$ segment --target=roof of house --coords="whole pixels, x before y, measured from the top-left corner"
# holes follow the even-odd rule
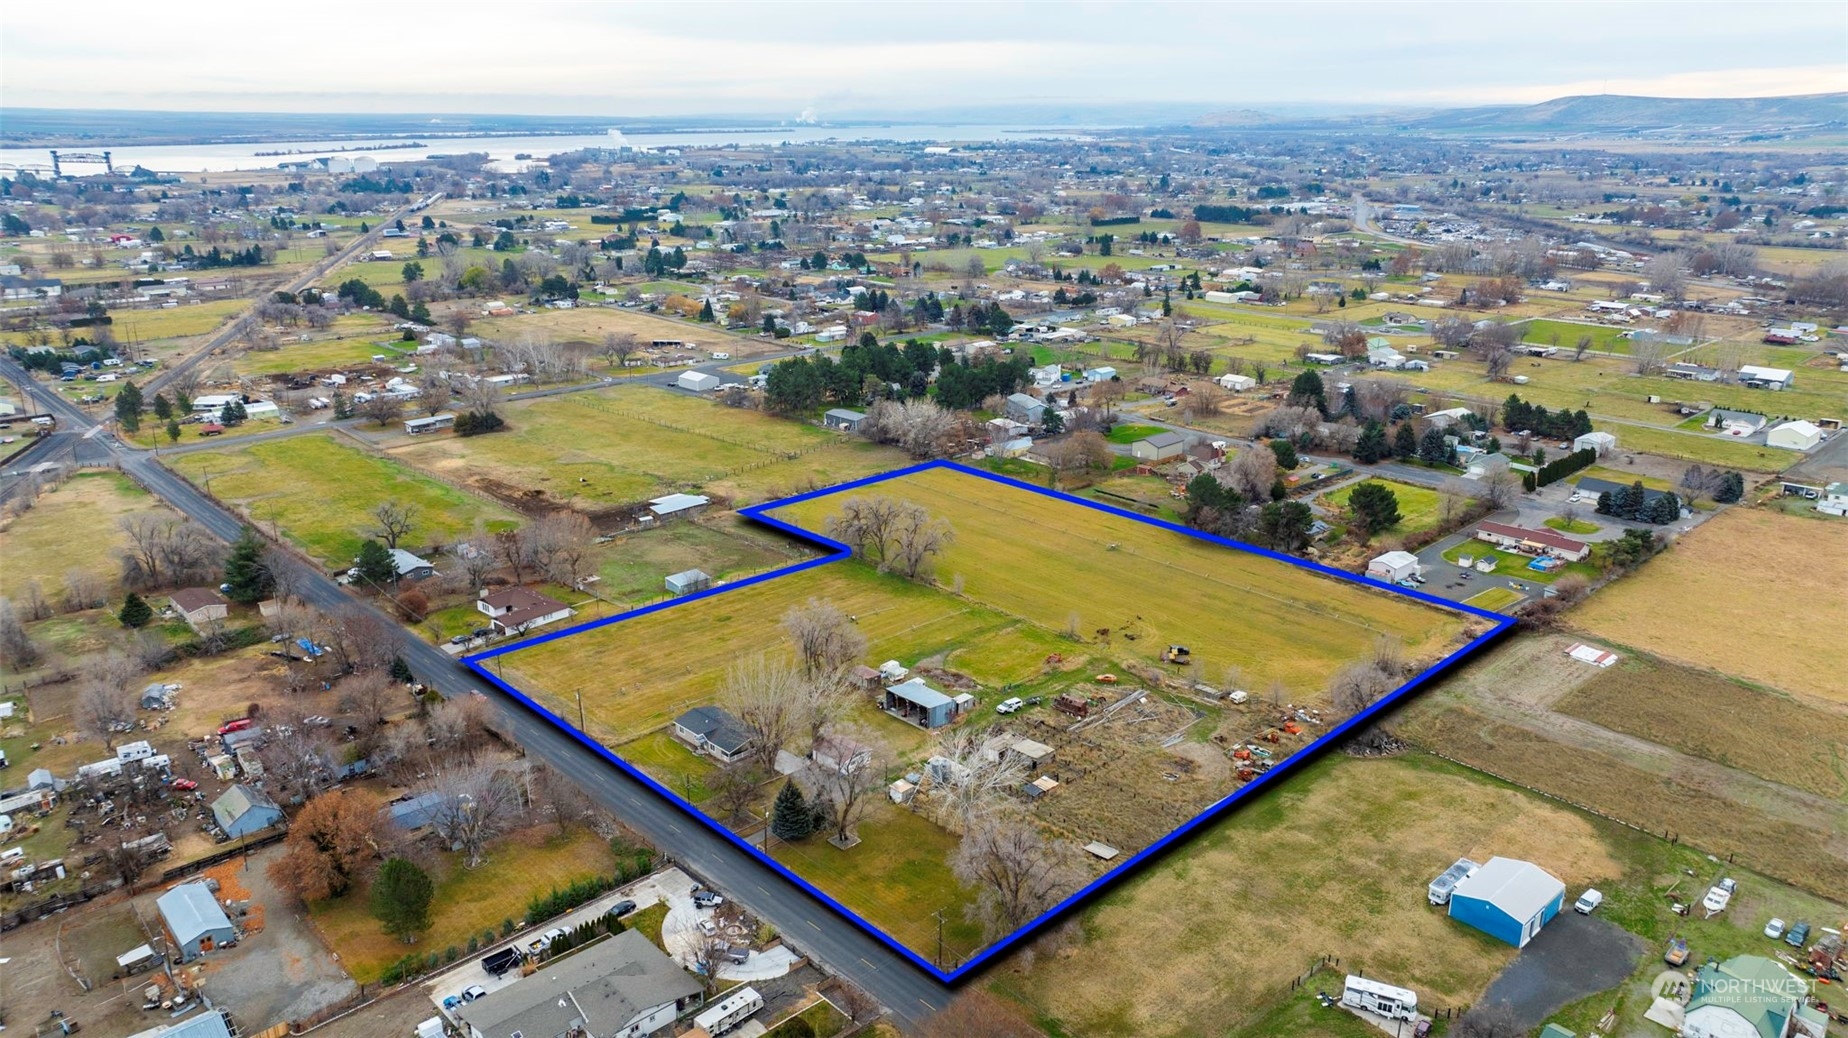
[[[866,416],[864,413],[842,408],[836,408],[825,411],[825,417],[846,421],[855,422],[863,420]]]
[[[922,678],[913,678],[902,683],[890,686],[887,691],[897,697],[925,709],[932,709],[939,706],[951,704],[953,700],[942,692],[930,687]]]
[[[1587,543],[1547,530],[1537,530],[1493,522],[1484,521],[1478,529],[1501,536],[1517,538],[1562,551],[1577,553],[1587,549]]]
[[[492,622],[507,628],[517,628],[570,609],[566,604],[524,587],[511,587],[486,596],[482,600],[499,613]]]
[[[688,711],[675,721],[675,725],[704,739],[728,754],[737,752],[745,747],[751,740],[750,733],[733,715],[721,708],[712,706],[701,706]]]
[[[176,590],[170,596],[170,600],[175,608],[184,613],[190,613],[211,605],[227,606],[229,601],[215,590],[201,587],[192,587]]]
[[[415,830],[430,825],[438,810],[445,801],[447,795],[439,790],[432,790],[422,794],[389,804],[382,811],[392,823],[406,830]]]
[[[186,944],[206,934],[231,928],[231,922],[216,901],[213,894],[203,882],[191,882],[177,886],[158,898],[156,904],[178,943]]]
[[[220,827],[224,828],[253,811],[272,811],[278,819],[281,815],[281,810],[267,795],[253,787],[240,783],[233,785],[211,804],[211,810]]]
[[[159,1026],[134,1034],[129,1038],[232,1038],[232,1032],[222,1010],[213,1009],[180,1022]]]
[[[545,964],[537,972],[496,990],[491,997],[462,1005],[456,1013],[487,1038],[506,1038],[518,1032],[530,1036],[563,1034],[575,1026],[595,1035],[612,1034],[651,1009],[699,994],[702,986],[638,931],[630,929],[572,955]]]
[[[650,511],[657,515],[664,515],[708,504],[710,499],[706,496],[680,493],[676,493],[650,500]]]
[[[1565,889],[1563,883],[1532,863],[1515,859],[1493,857],[1479,869],[1456,885],[1453,896],[1490,902],[1515,919],[1526,920],[1538,913],[1548,904],[1562,897]]]
[[[1574,484],[1579,490],[1594,494],[1619,491],[1628,489],[1630,485],[1587,476],[1582,476]],[[1670,492],[1644,487],[1644,501],[1648,503]]]
[[[1182,435],[1173,431],[1169,431],[1145,437],[1144,442],[1157,449],[1182,445],[1185,441]]]
[[[1007,397],[1007,402],[1025,407],[1045,407],[1044,403],[1040,400],[1025,393],[1016,392]]]
[[[1802,982],[1774,961],[1757,955],[1740,955],[1718,964],[1707,964],[1697,971],[1693,997],[1687,1005],[1687,1014],[1711,1006],[1732,1010],[1747,1021],[1763,1038],[1780,1038],[1794,1008],[1802,1005],[1798,992],[1805,990]]]
[[[402,576],[420,568],[432,568],[434,564],[404,549],[398,548],[390,551],[396,572]]]

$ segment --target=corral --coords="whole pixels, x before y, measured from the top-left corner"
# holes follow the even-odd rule
[[[1499,616],[1463,614],[1311,566],[1247,551],[1107,508],[940,463],[749,510],[747,515],[811,541],[846,501],[873,492],[918,504],[956,529],[929,582],[907,580],[865,564],[831,565],[823,558],[727,587],[470,658],[477,670],[561,719],[573,718],[621,764],[638,766],[677,799],[706,777],[670,760],[674,748],[651,735],[687,709],[715,701],[731,663],[783,644],[782,616],[812,597],[851,616],[868,641],[868,659],[904,659],[936,686],[973,694],[977,705],[958,725],[1052,744],[1058,762],[1044,770],[1060,787],[1033,803],[1039,824],[1061,838],[1103,839],[1133,856],[1186,830],[1190,818],[1265,784],[1264,771],[1315,741],[1329,677],[1343,666],[1369,659],[1383,636],[1403,646],[1407,674],[1443,667],[1506,626]],[[879,891],[850,851],[820,845],[795,853],[780,847],[773,857],[835,899],[921,963],[933,929],[902,891]],[[892,844],[880,830],[883,809],[863,823],[864,843],[910,849],[911,858],[881,873],[886,885],[956,891],[945,856],[958,840],[950,833]],[[926,757],[929,735],[876,711],[869,697],[850,712],[878,743],[878,754],[901,771]],[[1038,705],[1003,720],[990,711],[995,691],[1053,693],[1075,689],[1102,709],[1085,722]],[[1268,701],[1235,707],[1193,686],[1208,679],[1263,689]],[[948,977],[972,966],[973,946],[946,938]],[[1163,645],[1193,645],[1192,666],[1163,668]],[[1137,676],[1137,689],[1081,680],[1097,670]],[[1261,752],[1231,752],[1272,729]],[[973,961],[1015,940],[1008,936]]]
[[[1746,679],[1764,682],[1797,694],[1848,703],[1848,673],[1840,666],[1839,634],[1848,621],[1848,525],[1814,523],[1764,510],[1734,508],[1695,529],[1637,574],[1601,592],[1573,615],[1573,625],[1663,656],[1704,666],[1714,665]]]

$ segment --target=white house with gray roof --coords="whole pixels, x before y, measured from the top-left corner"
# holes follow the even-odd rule
[[[538,971],[456,1009],[456,1015],[468,1038],[547,1038],[568,1034],[594,1038],[641,1038],[669,1027],[682,1015],[698,1008],[703,1003],[702,986],[638,931],[629,930],[540,967]]]

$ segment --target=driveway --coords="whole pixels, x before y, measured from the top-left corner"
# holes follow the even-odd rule
[[[701,935],[700,924],[713,921],[715,909],[703,909],[693,905],[691,886],[683,891],[670,893],[667,899],[669,911],[663,923],[662,938],[668,954],[686,968],[692,970],[697,960],[697,947]],[[798,961],[798,956],[785,944],[766,951],[753,951],[744,964],[725,963],[717,970],[720,980],[752,981],[772,979],[788,973]],[[723,934],[732,944],[753,944],[754,935],[741,929],[736,932]]]
[[[1537,1028],[1554,1012],[1565,1005],[1620,985],[1631,975],[1646,950],[1643,939],[1596,915],[1580,915],[1568,906],[1536,936],[1490,985],[1478,1004],[1507,1003],[1513,1011],[1519,1027],[1526,1032]]]

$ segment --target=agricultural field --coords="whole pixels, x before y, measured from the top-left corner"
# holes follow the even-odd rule
[[[451,436],[407,438],[390,449],[394,457],[456,483],[471,486],[506,500],[547,502],[592,512],[635,505],[657,496],[681,490],[721,495],[741,505],[779,493],[845,481],[897,467],[906,460],[900,452],[812,426],[649,387],[625,387],[508,404],[502,409],[510,430],[467,439]]]
[[[477,518],[487,521],[490,531],[513,528],[517,518],[512,512],[464,493],[391,459],[352,445],[332,434],[310,434],[222,450],[202,451],[173,456],[169,462],[177,472],[258,524],[272,525],[313,556],[334,567],[346,567],[373,526],[370,512],[381,502],[395,501],[416,509],[418,523],[405,545],[448,544],[467,536]]]
[[[1374,479],[1362,481],[1323,496],[1322,500],[1330,507],[1345,512],[1353,490],[1364,483],[1372,483],[1385,486],[1395,494],[1401,518],[1400,522],[1379,533],[1386,534],[1410,534],[1434,529],[1439,525],[1441,516],[1441,498],[1436,490],[1388,479]]]
[[[8,520],[0,530],[0,594],[19,604],[31,583],[37,580],[47,601],[56,602],[65,584],[67,574],[76,571],[96,580],[114,597],[120,572],[117,552],[128,543],[120,522],[139,515],[173,515],[152,496],[126,477],[112,472],[75,474],[60,486],[43,494],[31,510]],[[82,550],[74,550],[73,531],[83,531]]]
[[[1848,620],[1848,524],[1808,523],[1770,511],[1735,507],[1696,528],[1641,571],[1600,592],[1572,615],[1572,624],[1617,642],[1698,666],[1715,666],[1739,677],[1840,704],[1848,704],[1848,674],[1841,665],[1839,634]]]
[[[643,346],[656,339],[681,341],[690,350],[703,354],[713,351],[727,351],[738,357],[781,351],[787,347],[774,340],[730,334],[715,325],[674,319],[625,308],[585,306],[566,310],[543,310],[536,314],[482,319],[472,326],[470,333],[489,339],[515,339],[526,334],[546,334],[561,342],[580,341],[598,343],[610,332],[633,334]]]
[[[813,598],[846,612],[869,641],[867,660],[901,659],[978,699],[964,724],[1054,741],[1066,781],[1084,782],[1083,793],[1049,798],[1036,806],[1042,821],[1062,833],[1092,833],[1127,851],[1146,846],[1236,787],[1219,741],[1252,739],[1266,723],[1242,710],[1211,712],[1163,692],[1139,709],[1154,725],[1132,731],[1092,729],[1082,738],[1062,733],[1070,719],[1037,705],[1018,718],[1000,718],[987,709],[1001,692],[1051,695],[1071,687],[1104,703],[1118,693],[1080,678],[1094,671],[1154,670],[1163,644],[1190,644],[1199,676],[1287,690],[1295,703],[1316,704],[1333,669],[1369,656],[1378,637],[1389,634],[1405,645],[1409,669],[1423,668],[1487,625],[1395,596],[948,468],[909,473],[848,495],[880,492],[924,505],[958,532],[935,566],[936,587],[878,572],[861,561],[838,562],[495,656],[485,666],[562,717],[575,717],[581,690],[585,730],[672,789],[700,796],[706,776],[689,753],[659,733],[680,712],[716,700],[732,664],[785,644],[780,620],[792,608]],[[953,886],[946,860],[956,838],[910,812],[883,809],[860,828],[867,854],[802,843],[775,851],[788,866],[915,949],[935,937],[923,924]],[[928,754],[925,733],[877,711],[867,700],[850,711],[886,761],[908,768]],[[847,496],[826,495],[771,511],[770,515],[805,529],[820,530]],[[1106,587],[1118,610],[1086,615],[1064,589]],[[953,966],[977,946],[973,931],[948,945]],[[673,663],[663,666],[661,645],[683,646]],[[1178,729],[1193,736],[1179,747],[1161,737]],[[1176,578],[1195,589],[1182,600],[1171,593]],[[894,839],[896,829],[922,824],[928,831]],[[1167,770],[1177,781],[1151,784],[1143,778]]]
[[[601,597],[633,605],[659,600],[665,593],[664,576],[696,568],[721,581],[759,572],[813,556],[813,552],[788,539],[729,513],[692,522],[676,522],[656,529],[620,534],[600,549],[596,557],[596,571],[601,579],[595,590]]]
[[[1534,319],[1522,325],[1523,341],[1531,344],[1557,346],[1562,352],[1572,352],[1581,337],[1590,336],[1592,340],[1590,351],[1597,352],[1627,354],[1629,350],[1628,329],[1573,321]]]

